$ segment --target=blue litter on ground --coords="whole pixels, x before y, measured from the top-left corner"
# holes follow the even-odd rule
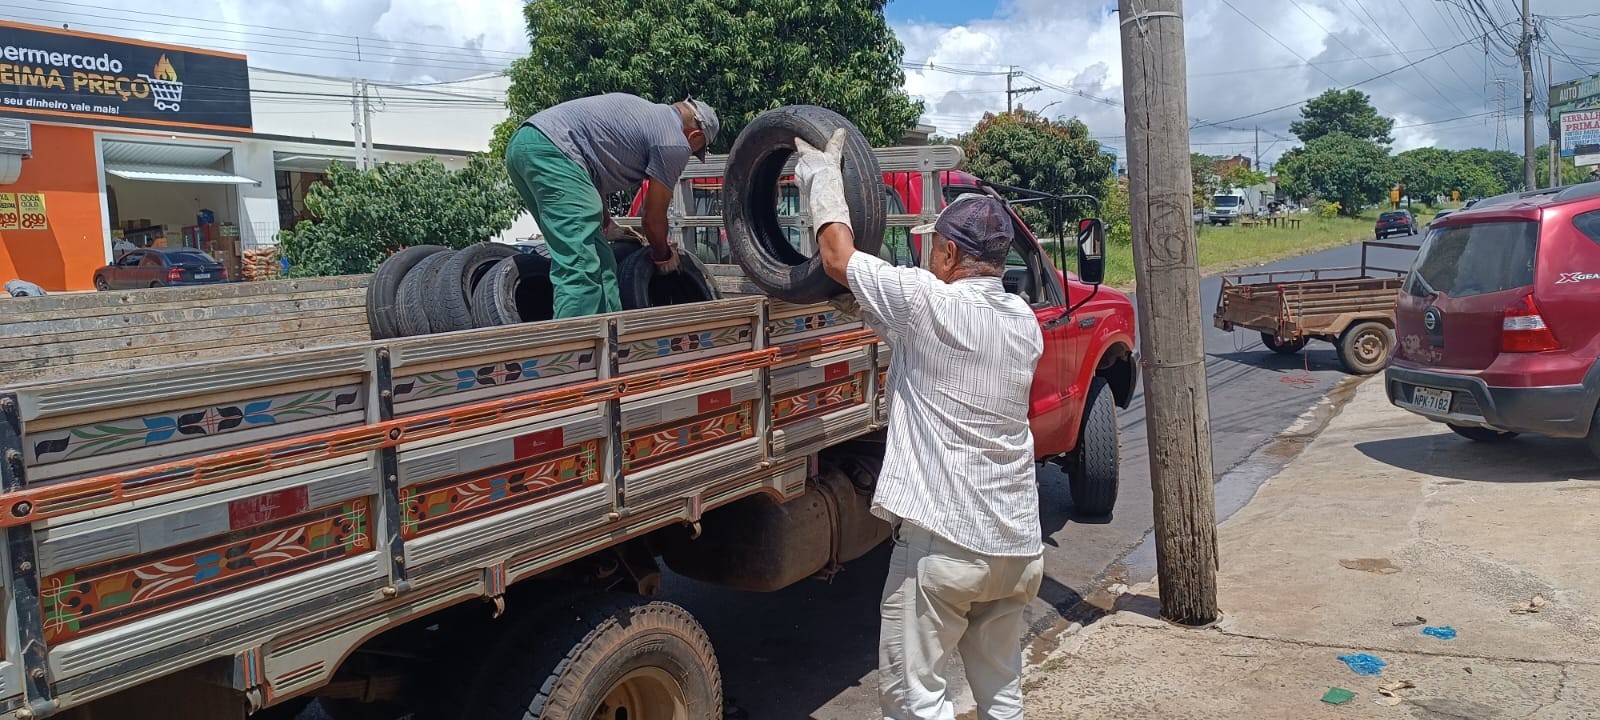
[[[1354,672],[1359,675],[1378,675],[1388,663],[1375,656],[1363,653],[1338,656],[1338,660],[1342,661]]]
[[[1456,630],[1448,626],[1442,626],[1440,627],[1424,627],[1421,632],[1425,635],[1431,636],[1443,640],[1450,640],[1455,638],[1457,634]]]

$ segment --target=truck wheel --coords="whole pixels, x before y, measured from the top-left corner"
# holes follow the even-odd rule
[[[819,106],[784,106],[764,113],[748,124],[735,141],[727,161],[725,185],[724,221],[731,254],[753,283],[772,296],[794,303],[815,303],[846,291],[826,275],[820,254],[809,257],[791,246],[776,213],[780,198],[779,182],[785,162],[793,155],[796,136],[819,148],[824,147],[835,128],[845,128],[847,136],[843,158],[843,178],[857,250],[877,256],[885,233],[886,211],[881,170],[866,139],[845,117]]]
[[[1455,433],[1474,442],[1487,443],[1501,442],[1517,437],[1519,433],[1472,426],[1465,426],[1446,423],[1447,427]]]
[[[623,309],[628,310],[710,301],[720,297],[705,265],[692,253],[679,248],[680,269],[677,273],[662,275],[656,272],[650,248],[641,248],[631,253],[618,264],[618,281]]]
[[[370,330],[373,339],[385,339],[401,337],[398,325],[396,302],[399,287],[407,274],[426,257],[448,249],[444,247],[435,245],[419,245],[405,248],[390,256],[381,263],[369,281],[367,297],[367,310]]]
[[[1292,355],[1301,351],[1306,346],[1306,338],[1285,339],[1271,333],[1261,332],[1262,343],[1273,352],[1282,355]]]
[[[722,686],[718,664],[710,641],[700,624],[685,610],[677,605],[630,596],[604,594],[552,615],[549,623],[533,625],[502,644],[502,652],[489,655],[460,717],[495,720],[697,720],[723,716]]]
[[[551,267],[550,259],[536,253],[521,253],[504,259],[493,265],[478,283],[470,306],[475,327],[494,327],[553,318],[554,290],[549,276]]]
[[[490,269],[501,260],[519,254],[515,248],[501,243],[482,242],[457,251],[441,266],[435,283],[427,289],[430,294],[431,311],[429,318],[433,333],[472,329],[474,324],[470,303],[473,291]]]
[[[1068,475],[1070,492],[1076,512],[1089,517],[1102,517],[1112,514],[1119,490],[1120,442],[1113,394],[1106,380],[1096,375],[1092,381],[1086,401],[1078,445],[1069,455],[1064,467]]]
[[[1364,321],[1356,324],[1347,329],[1340,338],[1338,344],[1338,354],[1342,367],[1351,374],[1368,375],[1376,372],[1385,366],[1389,357],[1392,342],[1389,329],[1381,323],[1374,321]]]
[[[436,281],[442,266],[456,251],[448,250],[426,256],[405,275],[398,288],[395,301],[397,325],[400,337],[422,336],[431,333],[430,311],[429,306],[429,290]]]

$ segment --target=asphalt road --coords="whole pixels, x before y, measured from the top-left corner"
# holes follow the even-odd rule
[[[731,591],[668,574],[661,598],[685,606],[703,623],[717,648],[732,718],[850,720],[877,717],[876,677],[877,607],[887,564],[886,546],[849,565],[830,582],[807,581],[778,592],[762,594]],[[1276,356],[1262,346],[1255,333],[1225,333],[1209,326],[1221,280],[1208,277],[1202,285],[1215,471],[1220,479],[1218,508],[1241,505],[1274,468],[1252,461],[1249,472],[1227,475],[1346,378],[1330,345],[1313,341],[1300,356]],[[1123,473],[1117,511],[1108,521],[1083,521],[1074,515],[1064,476],[1049,466],[1041,479],[1046,579],[1029,617],[1035,633],[1050,627],[1082,606],[1083,599],[1106,581],[1108,567],[1141,581],[1152,575],[1146,538],[1153,527],[1142,392],[1120,416]],[[1284,261],[1261,268],[1276,271],[1356,265],[1359,261],[1359,244]],[[1379,250],[1372,258],[1394,268],[1410,263],[1406,253]]]

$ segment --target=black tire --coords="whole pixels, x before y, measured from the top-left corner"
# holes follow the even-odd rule
[[[110,289],[109,283],[104,276],[96,275],[94,278],[94,285],[97,291],[109,291]]]
[[[708,270],[698,257],[683,251],[679,252],[680,270],[674,274],[657,274],[650,248],[641,248],[634,251],[618,264],[618,279],[622,308],[628,310],[702,302],[719,299],[720,295]]]
[[[491,267],[477,285],[471,304],[474,326],[479,327],[491,327],[553,319],[554,290],[550,280],[551,263],[548,258],[536,253],[521,253],[502,260]]]
[[[435,245],[419,245],[405,248],[386,258],[378,267],[369,282],[367,294],[367,313],[372,339],[386,339],[400,337],[397,314],[395,304],[399,286],[411,269],[428,256],[448,249],[444,247]]]
[[[1274,353],[1282,355],[1293,355],[1300,352],[1307,344],[1306,338],[1299,338],[1291,340],[1285,340],[1274,334],[1262,332],[1261,336],[1263,344]]]
[[[1586,442],[1591,452],[1596,458],[1600,458],[1600,407],[1597,408],[1591,420],[1591,424],[1586,438]]]
[[[684,608],[668,603],[615,594],[597,596],[550,615],[548,622],[530,624],[509,635],[484,660],[480,673],[468,692],[459,717],[480,720],[588,720],[599,717],[645,718],[663,716],[646,711],[599,715],[601,704],[618,701],[609,692],[628,678],[643,676],[647,684],[659,685],[660,693],[685,706],[687,719],[722,718],[723,696],[720,671],[710,640],[698,622]]]
[[[1064,468],[1067,472],[1073,504],[1078,513],[1087,517],[1105,517],[1113,512],[1119,489],[1120,459],[1120,442],[1114,397],[1108,382],[1097,375],[1092,381],[1086,401],[1080,431],[1078,447],[1069,453]]]
[[[1338,342],[1338,354],[1341,365],[1348,373],[1359,375],[1370,375],[1384,368],[1387,363],[1393,343],[1389,329],[1381,323],[1374,321],[1365,321],[1353,325],[1342,334]]]
[[[821,149],[836,128],[846,128],[847,137],[843,158],[844,185],[857,249],[877,256],[885,233],[886,211],[881,171],[866,139],[848,120],[828,109],[815,106],[786,106],[761,114],[739,134],[728,157],[725,182],[724,222],[731,254],[753,283],[770,295],[794,303],[817,303],[846,290],[826,275],[820,256],[807,257],[792,246],[778,221],[779,180],[785,163],[794,152],[796,136]]]
[[[429,308],[431,288],[437,280],[443,266],[456,252],[447,250],[426,256],[407,272],[396,291],[395,302],[395,314],[398,337],[409,337],[427,335],[432,331]]]
[[[473,329],[474,321],[470,305],[473,292],[492,266],[506,258],[519,254],[515,248],[501,243],[484,242],[456,251],[440,268],[435,282],[425,290],[431,294],[428,310],[431,332],[446,332]]]
[[[1479,443],[1494,443],[1506,441],[1519,436],[1518,432],[1503,431],[1480,427],[1456,425],[1447,423],[1447,427],[1455,433],[1460,436]]]

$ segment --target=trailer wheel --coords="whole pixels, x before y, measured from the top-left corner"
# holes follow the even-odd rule
[[[679,273],[657,274],[649,248],[640,248],[630,253],[619,262],[618,273],[622,307],[627,310],[710,301],[721,298],[708,270],[696,255],[679,248],[680,266]]]
[[[429,308],[430,290],[436,281],[444,264],[456,251],[446,250],[426,256],[409,271],[399,285],[395,301],[398,336],[403,337],[427,335],[432,331]]]
[[[400,337],[397,314],[396,301],[399,287],[407,274],[426,257],[448,249],[444,247],[435,245],[419,245],[405,248],[386,258],[378,267],[369,282],[367,296],[367,310],[370,330],[373,339],[386,339]]]
[[[1079,514],[1089,517],[1102,517],[1110,515],[1114,508],[1119,489],[1120,443],[1113,393],[1105,378],[1095,376],[1092,381],[1087,398],[1077,447],[1067,455],[1063,468],[1067,472],[1073,504]]]
[[[520,253],[496,263],[487,271],[476,287],[471,305],[475,327],[493,327],[554,318],[554,291],[549,277],[551,266],[550,259],[536,253]]]
[[[532,624],[503,641],[500,651],[485,658],[482,669],[460,717],[509,720],[699,720],[723,716],[722,686],[718,664],[710,641],[702,627],[685,609],[673,604],[624,595],[600,595],[549,616],[549,622]]]
[[[1389,329],[1381,323],[1374,321],[1364,321],[1356,324],[1347,329],[1338,341],[1338,354],[1342,367],[1351,374],[1368,375],[1376,372],[1385,366],[1389,357],[1392,342]]]
[[[491,268],[501,260],[519,254],[516,249],[508,245],[490,242],[482,242],[457,251],[441,266],[435,283],[427,289],[430,294],[430,326],[435,333],[472,329],[474,325],[470,302],[473,292]]]
[[[881,170],[866,139],[847,119],[828,109],[815,106],[786,106],[763,113],[745,127],[733,144],[726,168],[724,216],[727,238],[734,261],[744,269],[750,280],[770,295],[794,303],[817,303],[846,290],[827,276],[819,254],[809,257],[793,247],[778,221],[779,183],[785,162],[793,155],[796,136],[821,149],[836,128],[845,128],[847,135],[842,168],[856,248],[873,256],[879,252],[885,231],[886,211]]]
[[[1261,332],[1262,343],[1273,352],[1282,355],[1292,355],[1298,353],[1305,347],[1307,342],[1306,338],[1285,339],[1271,333]]]

